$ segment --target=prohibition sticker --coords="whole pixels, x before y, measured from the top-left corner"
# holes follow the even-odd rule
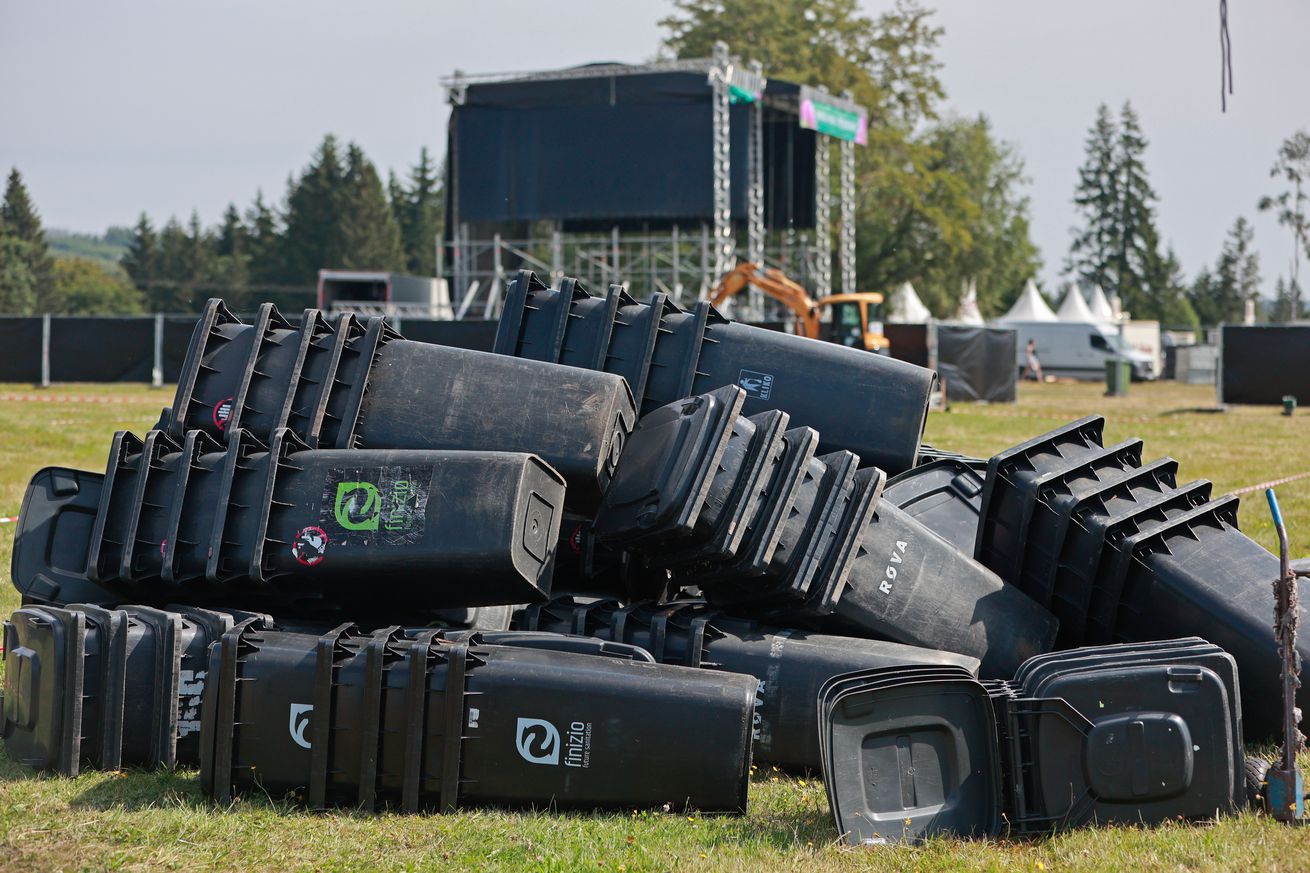
[[[225,431],[232,412],[233,401],[234,397],[229,397],[215,405],[213,412],[213,421],[216,427],[221,431]]]
[[[317,526],[309,526],[298,531],[293,541],[291,550],[294,558],[301,564],[307,566],[315,566],[323,560],[328,542],[328,536],[322,528]]]

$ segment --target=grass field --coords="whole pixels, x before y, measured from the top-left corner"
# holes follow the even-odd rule
[[[1095,828],[1037,841],[965,842],[940,840],[915,849],[854,849],[837,846],[821,782],[760,769],[752,784],[749,816],[737,818],[674,814],[569,815],[475,811],[448,816],[308,814],[265,797],[218,809],[201,797],[195,772],[89,774],[70,780],[36,775],[0,754],[0,869],[163,869],[318,870],[383,869],[626,870],[1040,870],[1310,870],[1310,833],[1276,825],[1248,813],[1206,825],[1178,824],[1155,828]],[[1145,439],[1145,458],[1170,455],[1181,463],[1180,479],[1211,478],[1217,494],[1310,470],[1310,415],[1286,419],[1269,407],[1237,408],[1223,414],[1201,411],[1213,405],[1213,389],[1167,384],[1133,386],[1129,398],[1104,398],[1099,385],[1024,385],[1017,406],[960,406],[930,418],[927,439],[942,448],[986,455],[1093,411],[1108,416],[1107,443],[1135,436]],[[16,515],[29,475],[46,464],[101,470],[112,431],[146,431],[172,392],[120,386],[61,386],[41,393],[26,386],[0,386],[0,395],[104,397],[105,403],[0,400],[0,516]],[[1310,481],[1309,476],[1278,489],[1292,537],[1294,556],[1310,555]],[[1245,497],[1240,524],[1268,548],[1276,544],[1261,494]],[[14,525],[0,525],[0,565],[8,567]],[[1,586],[0,609],[6,614],[19,603],[10,586]]]

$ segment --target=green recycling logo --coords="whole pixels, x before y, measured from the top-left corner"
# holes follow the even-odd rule
[[[429,492],[433,473],[432,466],[384,465],[344,465],[327,471],[318,505],[318,528],[324,532],[324,540],[338,546],[398,546],[413,545],[423,541]]]
[[[377,486],[369,482],[357,481],[342,481],[337,484],[334,508],[335,521],[345,530],[352,531],[377,531],[379,527],[382,500]]]

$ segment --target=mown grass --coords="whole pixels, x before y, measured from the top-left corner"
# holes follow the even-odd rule
[[[0,870],[106,869],[339,870],[370,869],[607,870],[977,870],[1310,870],[1310,835],[1246,814],[1207,824],[1175,824],[1152,828],[1092,828],[1047,839],[1018,841],[935,841],[917,848],[852,849],[837,844],[820,781],[761,768],[752,782],[750,813],[743,817],[707,817],[684,812],[596,815],[470,811],[448,816],[364,815],[352,812],[310,814],[272,798],[255,798],[219,808],[201,797],[195,772],[102,774],[63,779],[33,773],[0,754]],[[1172,456],[1180,462],[1182,479],[1211,478],[1216,494],[1310,470],[1310,417],[1283,418],[1271,407],[1237,408],[1221,413],[1195,411],[1214,406],[1212,389],[1170,385],[1134,385],[1128,398],[1104,398],[1098,385],[1024,385],[1017,406],[961,406],[930,417],[928,439],[939,447],[987,455],[1078,416],[1095,412],[1108,416],[1107,440],[1145,439],[1145,457]],[[114,429],[147,430],[172,393],[135,387],[61,386],[42,393],[25,386],[0,386],[0,394],[111,396],[110,403],[0,401],[0,516],[16,514],[27,479],[39,467],[52,464],[100,469]],[[1279,488],[1296,556],[1310,555],[1310,477]],[[1252,493],[1242,502],[1241,525],[1267,547],[1275,543],[1262,495]],[[14,526],[0,524],[0,563],[7,568]],[[3,585],[0,610],[6,613],[19,604],[15,591]]]

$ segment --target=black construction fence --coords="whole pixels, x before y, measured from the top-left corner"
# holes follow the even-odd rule
[[[1226,325],[1220,328],[1219,372],[1217,380],[1218,403],[1223,404],[1280,404],[1284,396],[1295,396],[1302,404],[1310,402],[1310,324],[1284,325]]]
[[[68,317],[62,316],[0,317],[0,383],[115,382],[141,382],[159,384],[176,382],[197,315],[156,315],[136,317]],[[408,338],[428,343],[491,351],[496,329],[496,321],[444,321],[406,318],[396,323]]]

